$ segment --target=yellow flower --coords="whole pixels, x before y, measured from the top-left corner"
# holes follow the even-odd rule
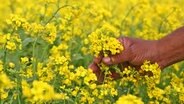
[[[27,57],[21,57],[21,63],[24,64],[28,63],[29,62],[29,58]]]
[[[22,91],[24,96],[29,98],[30,97],[32,96],[30,87],[28,83],[24,80],[22,82],[22,87],[23,91]]]
[[[1,97],[0,95],[0,99],[4,99],[8,97],[8,92],[6,91],[10,89],[13,88],[13,83],[8,77],[5,73],[1,72],[0,73],[0,92],[2,95]]]
[[[12,51],[16,49],[16,44],[14,42],[8,41],[6,45],[6,47],[7,49]]]
[[[96,88],[96,84],[94,83],[89,85],[90,89],[95,89]]]
[[[8,92],[2,89],[0,89],[0,93],[1,93],[0,99],[2,99],[2,100],[8,97]]]
[[[50,44],[54,44],[53,43],[55,40],[57,34],[56,27],[52,24],[47,24],[45,28],[46,31],[44,31],[45,33],[46,34],[42,36],[44,40],[48,41]]]
[[[2,45],[4,45],[6,43],[7,39],[6,40],[6,35],[0,35],[1,38],[0,43]]]
[[[124,95],[119,98],[116,103],[117,104],[144,104],[141,100],[141,99],[133,95],[127,94],[129,95]]]
[[[53,87],[47,83],[42,81],[36,81],[36,79],[33,83],[33,87],[31,89],[30,87],[27,83],[27,82],[24,81],[22,84],[23,90],[23,95],[28,98],[28,100],[35,102],[42,101],[42,102],[46,102],[52,100],[63,99],[67,99],[68,97],[64,94],[61,93],[61,94],[55,92]]]
[[[14,68],[15,66],[16,65],[12,62],[10,62],[9,65],[10,68]]]
[[[0,59],[0,74],[3,70],[3,63]]]
[[[0,86],[1,84],[0,89],[8,89],[13,87],[13,84],[6,74],[1,72],[0,75]]]

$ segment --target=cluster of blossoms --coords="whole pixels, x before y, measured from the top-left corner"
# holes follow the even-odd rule
[[[35,37],[39,38],[40,37],[47,41],[48,43],[53,44],[54,40],[55,40],[57,31],[56,30],[56,26],[55,28],[54,24],[48,24],[50,23],[43,25],[35,23],[31,23],[29,22],[24,18],[20,17],[17,15],[13,15],[9,18],[11,19],[7,19],[7,26],[8,24],[11,28],[12,26],[13,31],[12,29],[13,32],[19,28],[21,28],[25,30],[24,32],[27,34],[33,36],[31,37]],[[40,35],[41,34],[43,35]]]
[[[23,95],[27,98],[27,100],[33,103],[37,103],[41,102],[40,103],[49,101],[50,100],[65,99],[67,99],[67,95],[66,97],[65,95],[61,93],[59,94],[54,92],[54,88],[52,86],[45,82],[41,81],[37,81],[35,80],[32,85],[32,88],[30,88],[30,86],[26,81],[22,81],[22,86],[23,92],[22,90]]]
[[[13,84],[5,73],[0,72],[0,79],[1,77],[0,84],[1,84],[0,88],[0,92],[1,94],[0,99],[4,99],[8,97],[8,95],[7,91],[9,91],[12,87],[13,89]]]
[[[22,48],[21,44],[22,46],[21,41],[21,40],[18,34],[11,34],[13,35],[9,34],[5,34],[0,36],[2,37],[0,44],[1,44],[1,47],[0,48],[10,50],[8,51],[13,51],[17,49],[21,49]]]
[[[91,45],[90,48],[91,53],[95,55],[94,56],[98,57],[100,54],[101,52],[102,56],[106,57],[110,55],[114,55],[120,53],[123,49],[123,47],[121,43],[115,38],[114,37],[114,36],[118,37],[119,35],[118,29],[117,29],[109,24],[108,23],[104,23],[101,28],[97,29],[89,35],[89,40]]]
[[[1,93],[0,99],[4,99],[8,97],[8,93],[14,86],[14,84],[4,72],[3,70],[4,68],[3,63],[4,62],[0,61],[0,95]]]
[[[116,103],[117,104],[144,104],[141,100],[141,99],[135,96],[128,94],[130,95],[124,95],[120,97]]]
[[[101,55],[104,57],[117,54],[125,50],[123,44],[116,39],[121,36],[128,36],[154,40],[159,39],[184,24],[184,8],[182,5],[184,1],[174,0],[153,0],[79,0],[5,0],[0,6],[0,93],[0,103],[5,104],[20,103],[18,104],[33,103],[39,104],[48,103],[59,104],[57,103],[68,104],[111,104],[115,103],[120,104],[176,104],[180,104],[184,103],[184,76],[183,63],[178,63],[161,71],[158,64],[147,61],[141,66],[141,70],[137,70],[133,67],[129,66],[122,69],[121,65],[106,66],[102,64],[99,65],[105,76],[103,83],[98,85],[96,76],[91,70],[87,68],[93,57],[97,57]],[[113,80],[109,75],[112,70],[119,74],[121,78],[117,80]]]

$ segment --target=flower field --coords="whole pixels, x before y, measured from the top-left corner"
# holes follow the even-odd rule
[[[123,36],[133,37],[150,40],[158,40],[184,24],[184,0],[0,0],[0,73],[0,104],[86,104],[184,104],[184,63],[182,62],[173,65],[162,70],[159,67],[157,63],[151,64],[147,59],[141,67],[142,71],[151,72],[153,76],[141,75],[141,72],[133,67],[127,66],[122,72],[118,66],[119,65],[107,66],[101,63],[100,68],[105,74],[105,80],[99,85],[96,75],[88,67],[94,57],[98,57],[101,53],[105,57],[111,54],[114,55],[124,50],[124,48],[116,38]],[[122,78],[114,80],[110,77],[112,70],[120,74]]]

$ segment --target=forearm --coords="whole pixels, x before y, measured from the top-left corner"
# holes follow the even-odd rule
[[[159,40],[158,41],[158,57],[159,55],[158,59],[158,63],[164,68],[177,62],[184,60],[184,27],[181,27],[165,37]]]

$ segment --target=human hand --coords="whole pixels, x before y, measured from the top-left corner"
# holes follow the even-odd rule
[[[149,60],[151,63],[155,63],[156,62],[159,64],[158,44],[156,40],[144,40],[132,38],[124,37],[118,39],[122,44],[124,46],[124,50],[120,53],[115,55],[111,55],[107,57],[99,56],[98,58],[94,58],[92,64],[88,67],[93,70],[97,77],[99,82],[102,82],[104,78],[104,74],[103,73],[100,69],[98,65],[98,64],[102,62],[103,63],[109,66],[110,65],[118,64],[123,66],[124,67],[120,69],[124,70],[122,69],[127,66],[132,66],[136,68],[136,69],[140,69],[140,67],[143,63],[145,60]],[[120,77],[119,74],[118,74],[114,72],[110,72],[112,73],[111,77],[115,79]],[[160,66],[161,68],[163,67],[161,66]]]
[[[122,37],[118,39],[122,44],[124,46],[124,50],[120,53],[115,55],[110,55],[107,57],[94,58],[94,59],[93,63],[89,66],[97,76],[97,77],[99,81],[103,81],[103,75],[99,76],[98,75],[99,72],[101,72],[98,66],[98,64],[102,62],[103,63],[107,65],[122,64],[123,64],[135,67],[137,69],[141,69],[140,67],[146,59],[152,63],[157,63],[160,67],[160,69],[164,69],[164,68],[173,64],[181,61],[184,60],[184,53],[183,55],[184,49],[184,40],[183,42],[184,36],[184,27],[182,27],[177,29],[176,30],[169,34],[159,40],[144,40],[126,37]],[[117,78],[117,73],[113,74],[112,72],[112,77],[115,78]]]

